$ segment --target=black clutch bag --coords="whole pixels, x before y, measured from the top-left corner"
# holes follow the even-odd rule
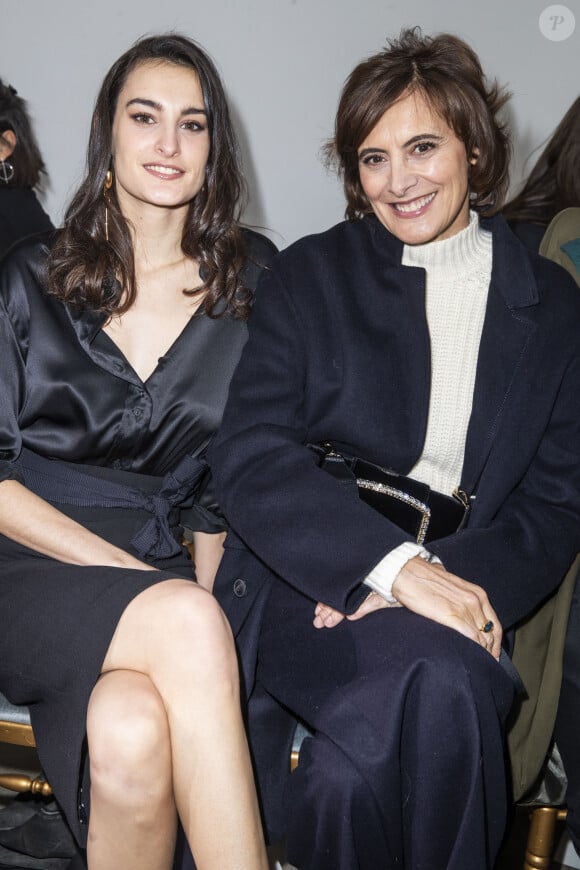
[[[400,475],[363,459],[338,452],[329,441],[318,445],[310,445],[319,459],[319,466],[348,486],[357,488],[359,498],[410,535],[420,544],[444,537],[459,530],[466,522],[470,506],[469,497],[464,492],[456,490],[451,497],[435,491],[425,484],[408,477]]]

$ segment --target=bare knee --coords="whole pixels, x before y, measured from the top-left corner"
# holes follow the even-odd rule
[[[182,579],[175,579],[160,582],[140,593],[127,607],[120,620],[106,655],[103,670],[108,671],[124,669],[146,673],[160,693],[166,706],[189,699],[189,704],[194,704],[201,699],[220,695],[232,697],[238,693],[238,667],[232,635],[226,618],[214,597],[195,583]]]
[[[194,643],[197,654],[202,652],[201,658],[218,666],[228,668],[235,664],[235,653],[233,639],[228,621],[215,598],[204,590],[196,590],[202,594],[192,595],[190,586],[185,586],[180,590],[171,606],[176,637],[176,645],[185,644],[189,650]]]
[[[188,681],[192,679],[225,687],[229,682],[237,685],[238,669],[234,645],[229,623],[215,598],[203,589],[187,581],[172,581],[164,585],[156,601],[152,603],[152,626],[154,619],[156,627],[150,636],[151,643],[155,643],[155,670],[171,668],[176,675]]]
[[[152,682],[143,674],[127,671],[115,671],[103,675],[93,690],[87,713],[87,732],[91,777],[91,791],[115,803],[152,806],[158,800],[167,799],[171,791],[171,752],[169,730],[164,704]]]

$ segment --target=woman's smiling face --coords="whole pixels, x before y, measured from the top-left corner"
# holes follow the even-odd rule
[[[389,108],[358,148],[359,171],[362,188],[376,216],[387,229],[406,244],[415,245],[448,238],[465,228],[469,222],[469,194],[468,179],[470,162],[464,145],[444,119],[433,111],[421,94],[413,93],[402,97]]]
[[[118,98],[113,124],[112,147],[117,197],[125,216],[133,215],[136,209],[145,207],[186,208],[202,187],[210,148],[207,115],[200,82],[194,70],[181,65],[155,61],[146,61],[138,65],[130,72]]]

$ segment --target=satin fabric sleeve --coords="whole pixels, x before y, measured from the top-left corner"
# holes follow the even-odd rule
[[[22,440],[18,422],[19,412],[26,399],[26,371],[27,327],[28,313],[25,295],[22,291],[22,278],[18,269],[5,262],[0,269],[0,341],[1,355],[0,400],[0,480],[15,479],[22,481],[22,477],[15,463],[22,445]]]
[[[216,499],[213,480],[209,470],[198,491],[193,506],[181,510],[181,523],[186,530],[192,531],[199,531],[211,534],[227,531],[228,526]]]

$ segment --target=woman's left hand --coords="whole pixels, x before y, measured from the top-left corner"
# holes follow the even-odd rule
[[[318,602],[315,608],[313,624],[315,628],[333,628],[345,618],[344,614],[328,605],[321,602]]]
[[[344,614],[328,605],[319,601],[315,608],[315,617],[313,623],[314,627],[319,628],[333,628],[345,618]],[[392,603],[388,602],[381,596],[371,591],[355,612],[346,618],[350,620],[356,620],[361,618],[376,610],[384,608],[401,607],[399,603]]]

